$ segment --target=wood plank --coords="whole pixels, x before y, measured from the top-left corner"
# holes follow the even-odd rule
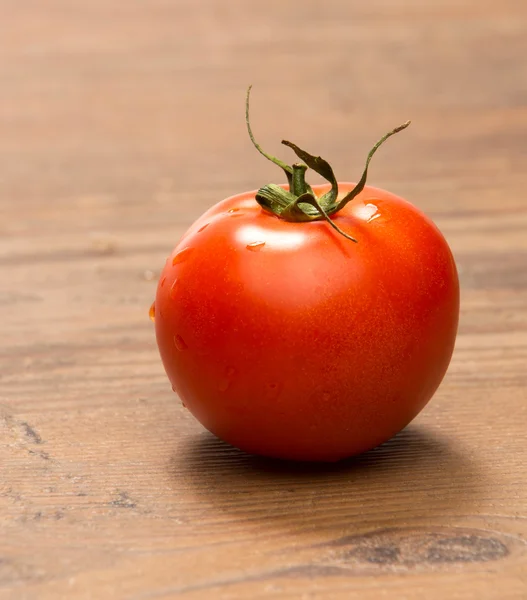
[[[82,599],[257,598],[348,599],[522,599],[527,597],[527,234],[525,133],[527,129],[527,4],[518,0],[414,0],[247,2],[240,0],[130,3],[112,0],[71,3],[66,0],[0,2],[0,304],[3,315],[0,378],[0,599]],[[463,286],[459,341],[449,372],[432,402],[407,429],[385,445],[358,458],[329,466],[289,465],[247,456],[207,435],[173,395],[162,368],[147,314],[164,259],[186,227],[215,201],[278,177],[276,170],[253,151],[245,133],[243,107],[246,84],[254,83],[253,125],[262,145],[280,154],[279,141],[286,136],[331,160],[340,179],[357,179],[370,145],[385,131],[411,117],[413,126],[377,154],[370,182],[406,197],[434,217],[454,250]]]

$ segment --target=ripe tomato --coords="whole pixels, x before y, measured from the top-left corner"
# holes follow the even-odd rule
[[[291,459],[333,461],[359,453],[381,444],[407,425],[430,400],[443,378],[451,358],[458,326],[459,288],[455,261],[443,236],[430,219],[406,201],[386,191],[366,186],[355,198],[330,216],[336,227],[358,241],[354,243],[329,226],[327,220],[289,221],[259,205],[257,191],[243,193],[219,202],[196,221],[176,246],[160,276],[155,303],[155,330],[162,361],[173,387],[191,413],[217,437],[250,453]],[[319,199],[332,188],[331,184],[312,187],[313,194]],[[356,188],[352,183],[338,183],[339,198]]]

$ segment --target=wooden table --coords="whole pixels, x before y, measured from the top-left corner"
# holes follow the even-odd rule
[[[304,599],[527,599],[527,199],[527,4],[522,0],[429,0],[225,1],[5,0],[0,3],[0,305],[2,309],[0,364],[0,599]],[[457,349],[445,381],[425,411],[397,438],[360,458],[327,467],[296,466],[248,457],[209,436],[173,396],[160,362],[148,313],[160,267],[185,228],[216,200],[275,179],[278,171],[251,148],[244,127],[244,92],[251,81],[254,86],[253,125],[263,146],[281,154],[279,140],[286,136],[331,160],[340,179],[358,178],[368,147],[385,131],[411,117],[412,127],[380,151],[371,168],[370,183],[407,197],[435,219],[454,250],[462,284],[462,312]]]

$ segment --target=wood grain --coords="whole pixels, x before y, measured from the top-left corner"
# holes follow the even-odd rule
[[[522,0],[375,0],[277,1],[151,0],[147,2],[41,0],[0,0],[0,304],[2,311],[0,365],[0,599],[221,599],[527,599],[527,204],[527,5]],[[340,179],[357,178],[368,148],[380,134],[410,117],[414,125],[379,153],[371,170],[371,183],[405,196],[435,218],[455,252],[462,284],[462,311],[459,338],[449,374],[427,409],[398,437],[362,457],[329,467],[297,466],[248,457],[207,435],[173,396],[159,361],[148,313],[161,264],[183,231],[204,209],[227,195],[255,188],[278,174],[249,147],[243,120],[244,89],[254,83],[253,124],[262,145],[280,154],[279,140],[285,136],[331,160]]]

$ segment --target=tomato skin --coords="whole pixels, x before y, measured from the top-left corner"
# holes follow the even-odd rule
[[[163,364],[173,387],[192,414],[217,437],[249,453],[289,459],[331,461],[357,454],[383,443],[407,425],[429,401],[445,375],[454,347],[459,317],[459,283],[454,259],[445,239],[430,219],[408,202],[388,192],[368,186],[354,200],[331,217],[340,228],[358,240],[357,245],[340,235],[325,222],[289,223],[262,209],[254,199],[254,191],[227,198],[210,209],[191,226],[169,257],[161,275],[156,296],[156,336]],[[338,183],[341,195],[355,187],[353,183]],[[327,191],[328,185],[313,186],[318,196]]]

